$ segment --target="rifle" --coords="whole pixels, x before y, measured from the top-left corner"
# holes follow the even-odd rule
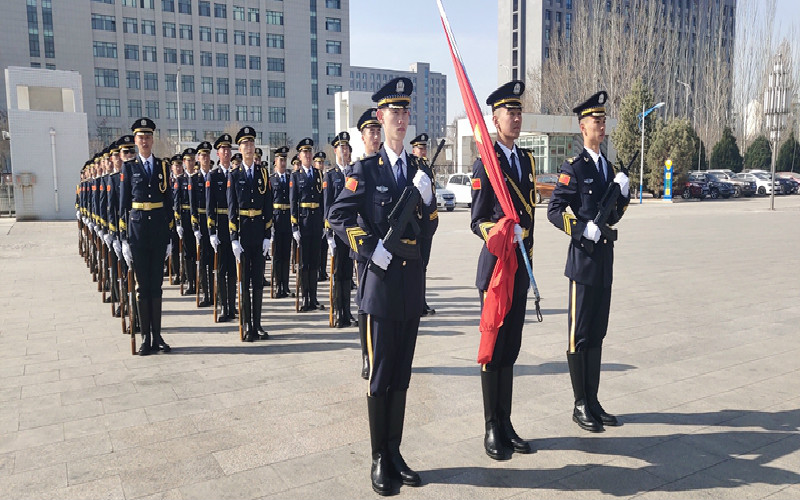
[[[329,318],[329,327],[334,327],[334,317],[335,297],[334,274],[334,256],[332,255],[329,260],[330,264],[329,283],[329,297],[330,301]]]
[[[296,312],[300,312],[300,295],[301,279],[302,273],[300,270],[300,264],[299,262],[300,258],[299,253],[300,249],[299,244],[295,246],[294,259],[297,266],[297,270],[295,274],[295,308]]]
[[[112,261],[112,254],[113,250],[107,248],[106,252],[108,268],[108,279],[110,300],[112,317],[113,317],[115,311],[114,290],[116,284],[113,279],[113,275],[114,267]]]
[[[445,139],[441,139],[441,140],[438,145],[435,153],[429,165],[431,172],[433,172],[435,167],[435,163],[445,144]]]
[[[134,284],[135,278],[131,267],[129,265],[127,274],[128,286],[129,320],[130,332],[131,354],[136,356],[136,341],[134,323]]]
[[[124,282],[121,263],[119,257],[117,260],[118,286],[120,303],[120,314],[122,330],[123,335],[128,333],[126,322],[126,296],[127,291],[123,288]],[[127,307],[130,307],[129,303]]]
[[[250,325],[252,320],[251,316],[250,301],[249,287],[246,286],[243,280],[243,261],[245,257],[243,253],[240,257],[241,260],[237,263],[238,286],[239,302],[238,306],[239,310],[240,341],[244,341],[244,337],[245,333],[243,329],[246,324],[247,330],[250,331]]]
[[[616,241],[618,236],[617,230],[612,228],[607,223],[613,210],[616,215],[616,205],[618,200],[621,195],[620,186],[612,180],[602,197],[598,205],[598,212],[593,221],[599,228],[602,236],[609,241]],[[584,238],[582,244],[589,254],[593,253],[594,247],[594,242],[588,239]],[[627,176],[630,168],[638,156],[639,152],[636,152],[626,167],[621,167],[621,172]]]
[[[200,256],[201,248],[200,241],[198,240],[196,248],[196,283],[196,307],[199,307],[200,288],[203,281],[200,276],[201,264],[201,254]]]
[[[237,289],[238,301],[237,301],[239,317],[239,327],[240,341],[244,341],[244,336],[243,327],[244,317],[242,313],[242,300],[243,296],[242,287],[242,264],[240,259],[237,263]]]
[[[274,299],[275,297],[274,287],[275,285],[275,275],[274,260],[270,260],[270,297]],[[270,254],[274,256],[274,248],[275,244],[273,241]]]
[[[214,303],[214,309],[213,314],[215,324],[218,319],[218,298],[219,288],[217,284],[218,274],[218,252],[215,251],[214,256],[213,282],[212,285],[214,288],[214,293],[213,297]]]
[[[383,245],[392,255],[396,255],[401,258],[412,259],[419,256],[408,252],[401,240],[406,229],[410,224],[414,235],[419,234],[420,229],[415,219],[416,208],[420,200],[420,194],[416,187],[412,185],[407,185],[401,196],[389,215],[388,220],[390,227],[383,239]],[[385,277],[385,271],[372,261],[369,261],[369,269],[381,279]]]
[[[179,273],[180,293],[182,297],[184,294],[184,279],[185,265],[183,251],[183,239],[179,237]]]
[[[99,263],[98,261],[99,268],[98,291],[102,291],[102,299],[104,304],[106,300],[106,282],[107,278],[106,252],[106,248],[101,238],[98,235],[97,238],[99,241],[99,247],[98,251],[99,257]]]

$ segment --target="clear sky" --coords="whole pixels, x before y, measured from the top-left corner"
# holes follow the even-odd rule
[[[448,120],[463,113],[463,106],[447,44],[435,0],[350,0],[351,65],[406,70],[415,61],[431,63],[431,71],[446,73],[448,80],[448,95],[447,110]],[[485,98],[499,85],[497,79],[497,0],[442,0],[469,76],[480,104],[484,104]],[[800,0],[777,0],[776,31],[785,36],[793,25],[797,30],[800,26]]]

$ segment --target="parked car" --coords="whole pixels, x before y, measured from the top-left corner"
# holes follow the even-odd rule
[[[776,172],[775,177],[776,181],[780,183],[782,190],[782,194],[793,194],[796,192],[798,183],[794,179],[778,176]]]
[[[708,188],[705,182],[694,180],[686,180],[682,181],[677,179],[673,182],[672,191],[672,198],[679,197],[686,199],[695,199],[704,200],[708,195]],[[647,190],[652,194],[654,198],[661,198],[664,194],[663,184],[655,189],[648,186]]]
[[[750,197],[755,194],[757,188],[755,181],[750,181],[742,179],[736,177],[733,171],[729,169],[712,169],[707,171],[707,172],[725,180],[733,184],[734,189],[733,196],[735,198],[742,196]]]
[[[771,194],[773,190],[769,175],[759,172],[755,173],[751,172],[744,172],[740,173],[737,173],[735,177],[746,180],[755,182],[757,186],[757,194],[762,195]],[[780,189],[780,183],[776,180],[774,184],[777,194]]]
[[[453,192],[443,187],[440,182],[436,182],[436,189],[437,207],[445,208],[448,211],[453,211],[455,207],[455,196]]]
[[[800,193],[800,173],[796,172],[776,172],[776,177],[779,177],[789,179],[795,182],[796,189],[792,192],[796,194]]]
[[[445,188],[454,194],[456,204],[463,204],[471,208],[472,194],[471,175],[467,174],[452,174],[449,178]]]
[[[713,200],[721,197],[726,199],[731,197],[734,189],[733,184],[723,180],[722,178],[710,173],[703,171],[694,171],[689,174],[689,181],[703,182],[707,185],[709,195]]]
[[[538,174],[536,177],[536,203],[542,203],[543,200],[551,198],[554,189],[558,178],[558,174],[552,173],[548,173],[546,174]]]

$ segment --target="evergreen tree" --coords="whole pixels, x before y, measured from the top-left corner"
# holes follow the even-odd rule
[[[645,190],[655,191],[663,189],[664,165],[667,159],[672,160],[673,178],[673,187],[685,180],[688,173],[697,162],[697,142],[696,135],[688,120],[680,119],[674,119],[659,127],[654,131],[651,145],[646,155]]]
[[[769,170],[771,167],[771,147],[767,138],[763,135],[759,135],[751,144],[748,148],[744,158],[744,169],[758,169]]]
[[[789,136],[785,142],[781,145],[776,162],[776,171],[781,172],[800,172],[800,144],[795,137],[794,128],[792,128]]]
[[[743,160],[739,150],[738,146],[730,128],[725,127],[721,138],[714,147],[712,151],[710,168],[719,169],[729,169],[735,172],[740,172],[742,169]]]
[[[653,106],[653,94],[651,89],[647,87],[639,76],[633,83],[630,92],[622,98],[619,108],[617,126],[610,136],[616,150],[619,164],[630,162],[634,155],[641,151],[641,130],[639,126],[639,120],[637,115],[641,113],[643,104],[646,110]],[[651,113],[645,120],[645,156],[651,141],[654,125],[657,121],[655,113]],[[639,185],[639,168],[634,168],[630,173],[631,185]],[[639,164],[638,160],[635,164]]]

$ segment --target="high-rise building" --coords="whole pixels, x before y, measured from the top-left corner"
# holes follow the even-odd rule
[[[388,81],[397,77],[406,77],[412,81],[414,87],[410,109],[410,123],[416,126],[418,133],[427,132],[434,143],[439,138],[446,137],[446,104],[447,98],[446,75],[431,71],[429,63],[417,62],[410,65],[409,71],[404,71],[356,66],[350,66],[350,91],[363,91],[374,92],[378,90]]]
[[[177,140],[180,120],[181,141],[213,140],[231,123],[254,126],[260,136],[257,142],[272,146],[293,145],[308,135],[318,143],[332,138],[334,132],[334,94],[346,87],[346,76],[349,71],[349,0],[84,0],[20,0],[4,4],[0,18],[0,66],[22,66],[79,71],[83,81],[83,96],[91,135],[112,141],[128,130],[133,120],[143,115],[154,119],[160,132]]]

